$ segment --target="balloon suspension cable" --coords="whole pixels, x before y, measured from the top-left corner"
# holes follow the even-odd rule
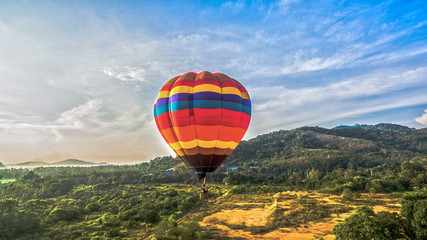
[[[203,189],[201,190],[207,192],[206,182],[207,176],[205,175],[201,189]]]

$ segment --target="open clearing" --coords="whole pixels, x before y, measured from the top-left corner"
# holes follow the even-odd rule
[[[0,184],[5,184],[11,182],[15,182],[15,179],[2,179],[1,181],[0,179]]]
[[[255,195],[244,194],[229,196],[216,203],[216,207],[217,211],[203,218],[200,223],[210,234],[213,238],[220,239],[305,239],[334,239],[332,232],[333,226],[341,222],[355,212],[357,207],[363,205],[372,206],[376,212],[383,211],[396,212],[400,212],[400,205],[397,198],[390,198],[383,194],[362,194],[361,198],[347,203],[343,203],[340,196],[314,192],[298,191],[289,191],[275,194]],[[330,209],[342,209],[332,213],[328,216],[317,220],[301,222],[294,224],[289,224],[285,227],[272,227],[271,222],[274,221],[273,214],[277,214],[278,209],[281,215],[285,220],[292,211],[297,211],[302,206],[297,204],[300,199],[306,199],[322,207]]]

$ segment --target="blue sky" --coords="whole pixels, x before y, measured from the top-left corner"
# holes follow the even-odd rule
[[[115,163],[133,163],[172,153],[157,132],[152,114],[154,100],[163,83],[174,76],[191,71],[222,72],[240,81],[247,87],[253,102],[253,117],[246,138],[281,129],[291,129],[305,125],[328,127],[344,124],[371,124],[387,122],[422,128],[427,126],[427,3],[423,1],[311,1],[284,0],[276,1],[0,1],[0,162],[9,163],[36,160],[52,161],[72,158]]]

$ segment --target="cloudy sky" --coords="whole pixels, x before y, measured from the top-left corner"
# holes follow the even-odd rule
[[[137,163],[158,156],[173,154],[158,133],[153,119],[152,106],[158,91],[169,78],[190,71],[222,72],[240,81],[247,87],[253,102],[253,117],[246,138],[280,129],[290,129],[306,125],[328,127],[344,124],[389,122],[419,128],[427,127],[427,1],[305,1],[293,0],[271,1],[41,1],[11,1],[0,1],[0,161],[7,164],[32,160],[54,161],[75,158],[98,162],[123,163]]]

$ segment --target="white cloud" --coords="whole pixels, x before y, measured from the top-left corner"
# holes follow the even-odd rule
[[[124,82],[133,82],[137,81],[141,82],[145,82],[147,81],[145,77],[146,73],[146,70],[142,68],[127,66],[114,66],[110,67],[104,67],[103,72],[108,76],[114,77]]]
[[[387,91],[391,91],[395,89],[402,89],[409,85],[416,83],[423,83],[427,74],[427,67],[424,67],[399,73],[395,71],[387,73],[379,73],[367,75],[363,75],[356,78],[351,78],[325,86],[296,89],[288,89],[282,86],[262,87],[253,88],[251,92],[253,98],[262,102],[254,106],[254,111],[265,111],[278,108],[285,109],[306,104],[328,100],[340,100],[381,94]]]
[[[57,124],[67,126],[67,128],[78,129],[84,129],[88,130],[91,128],[99,126],[101,123],[100,118],[103,114],[99,112],[103,105],[103,101],[100,99],[93,99],[83,104],[65,112],[61,114],[59,118],[54,122]]]
[[[243,10],[245,8],[246,4],[245,0],[238,0],[236,1],[228,1],[222,4],[221,7],[221,8],[225,8],[232,9],[232,10],[237,12]]]
[[[415,119],[415,121],[416,121],[421,124],[427,126],[427,109],[425,110],[423,115]]]
[[[357,56],[353,56],[350,58],[345,57],[349,54],[341,53],[331,57],[324,57],[316,56],[316,51],[311,51],[297,50],[292,56],[291,54],[285,57],[284,58],[284,62],[281,68],[281,74],[292,74],[300,72],[312,71],[316,71],[331,68],[335,68],[341,66],[355,58]]]

